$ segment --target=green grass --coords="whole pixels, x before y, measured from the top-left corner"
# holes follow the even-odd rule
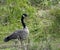
[[[46,0],[41,2],[42,3],[37,3],[37,0],[34,0],[36,1],[32,0],[35,1],[31,3],[29,0],[22,0],[24,1],[20,0],[0,0],[1,1],[0,6],[0,45],[1,47],[3,43],[3,46],[6,44],[8,45],[5,47],[7,47],[7,48],[0,49],[1,50],[15,50],[16,49],[17,50],[17,48],[14,48],[14,45],[13,48],[9,48],[8,46],[10,46],[8,44],[12,44],[12,46],[14,41],[11,41],[7,43],[3,42],[5,41],[3,41],[5,37],[9,35],[16,30],[21,29],[22,29],[22,25],[20,19],[21,19],[21,15],[24,13],[27,13],[28,15],[28,19],[25,20],[30,32],[29,37],[31,42],[30,43],[30,50],[42,50],[46,49],[47,50],[47,49],[52,50],[59,50],[60,48],[60,4],[57,2],[55,0],[53,4],[53,2],[49,0],[50,1]],[[32,4],[33,3],[35,4]]]

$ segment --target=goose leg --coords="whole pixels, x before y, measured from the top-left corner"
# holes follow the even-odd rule
[[[21,46],[22,50],[27,50],[27,48],[25,43],[26,42],[21,40],[20,43],[21,41]]]
[[[30,50],[30,39],[28,37],[27,41],[27,45],[25,46],[27,46],[27,50]]]
[[[13,40],[14,42],[14,48],[17,49],[17,45],[18,41],[17,40]]]

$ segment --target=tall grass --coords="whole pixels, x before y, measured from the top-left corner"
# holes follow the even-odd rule
[[[60,30],[60,5],[58,1],[60,0],[58,0],[53,2],[53,0],[48,0],[50,1],[46,0],[42,1],[44,0],[39,1],[41,0],[36,1],[38,0],[32,0],[30,3],[30,0],[22,0],[24,1],[20,0],[1,0],[0,3],[1,1],[0,6],[0,47],[1,45],[0,49],[3,50],[19,50],[20,48],[15,46],[14,43],[14,41],[11,41],[7,43],[3,43],[5,42],[3,41],[5,37],[11,34],[11,32],[12,32],[21,28],[22,28],[21,21],[20,20],[21,16],[23,13],[27,13],[28,15],[28,20],[27,18],[26,23],[30,31],[29,37],[30,39],[30,41],[29,46],[30,44],[29,49],[32,50],[59,50],[60,48],[60,34],[59,36]],[[17,46],[19,44],[18,42]],[[11,46],[9,45],[12,44]]]

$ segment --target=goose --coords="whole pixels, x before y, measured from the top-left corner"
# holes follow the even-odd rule
[[[13,39],[17,39],[21,41],[21,42],[26,39],[28,38],[29,32],[28,28],[25,23],[24,19],[28,16],[27,14],[23,14],[21,18],[21,21],[23,28],[19,30],[14,31],[11,35],[7,36],[4,40],[4,42],[7,42]]]

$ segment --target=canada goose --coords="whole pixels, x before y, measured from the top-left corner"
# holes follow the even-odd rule
[[[7,42],[13,39],[18,39],[19,40],[20,39],[22,41],[28,37],[29,32],[28,28],[25,23],[24,20],[25,17],[26,19],[27,15],[28,14],[23,14],[21,18],[21,21],[23,28],[24,29],[18,30],[14,32],[10,35],[5,38],[4,41],[5,42]]]

